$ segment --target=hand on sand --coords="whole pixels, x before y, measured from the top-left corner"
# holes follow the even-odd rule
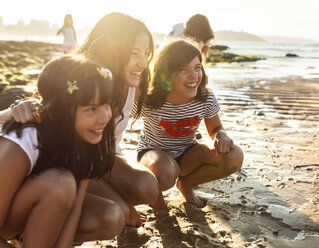
[[[195,206],[195,207],[202,208],[206,206],[207,201],[205,201],[199,198],[194,192],[192,187],[188,187],[185,185],[183,183],[181,178],[179,178],[176,184],[177,187],[183,195],[186,201],[187,202]]]
[[[130,206],[129,205],[130,210],[130,214],[129,219],[127,225],[134,227],[140,227],[142,223],[146,221],[146,219],[143,215],[142,217],[135,208],[136,207]]]

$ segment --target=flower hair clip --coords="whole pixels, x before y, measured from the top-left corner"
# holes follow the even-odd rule
[[[112,73],[109,69],[102,67],[101,68],[97,68],[97,70],[103,78],[107,79],[108,77],[111,81],[113,77],[112,74]]]
[[[68,93],[71,94],[74,92],[72,91],[79,90],[79,89],[77,85],[77,80],[72,81],[74,82],[68,81],[67,82],[67,86],[68,84],[67,89]]]

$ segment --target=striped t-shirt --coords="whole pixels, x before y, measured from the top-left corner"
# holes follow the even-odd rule
[[[143,106],[141,112],[140,116],[143,121],[144,126],[140,135],[137,150],[139,152],[146,149],[153,149],[165,151],[174,158],[176,158],[182,154],[189,146],[197,143],[195,135],[200,123],[204,119],[211,118],[217,114],[220,109],[220,107],[213,93],[209,91],[206,103],[194,100],[185,104],[177,105],[167,102],[164,103],[160,109],[153,109]],[[136,102],[131,113],[134,115],[136,111]]]

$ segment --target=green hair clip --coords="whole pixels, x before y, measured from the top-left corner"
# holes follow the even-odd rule
[[[78,86],[77,85],[77,80],[72,81],[74,82],[68,81],[67,82],[67,86],[68,84],[67,91],[70,93],[68,94],[72,94],[75,90],[79,90]]]
[[[171,91],[171,84],[170,84],[166,81],[166,77],[165,74],[161,73],[160,76],[160,84],[163,89],[168,92]]]
[[[171,91],[172,87],[171,88],[171,84],[170,84],[165,81],[161,81],[160,83],[162,88],[166,91],[168,92]]]

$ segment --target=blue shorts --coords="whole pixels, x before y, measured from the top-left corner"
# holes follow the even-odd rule
[[[196,145],[198,144],[193,144],[191,145],[187,148],[184,150],[182,154],[175,158],[173,159],[178,163],[176,164],[180,165],[182,159],[186,152],[195,145]],[[146,149],[139,151],[137,155],[137,161],[140,162],[140,161],[144,155],[144,154],[148,152],[149,151],[154,150],[156,149]]]

